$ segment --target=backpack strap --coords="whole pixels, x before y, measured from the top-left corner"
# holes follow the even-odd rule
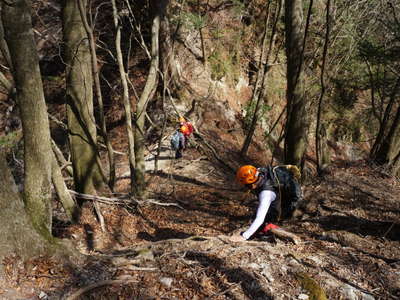
[[[281,206],[279,210],[278,221],[281,220],[281,214],[283,207],[282,208],[283,203],[281,187],[281,184],[278,177],[276,173],[276,169],[281,166],[275,166],[274,168],[270,167],[271,169],[271,173],[275,182],[276,183],[280,200],[280,206]]]

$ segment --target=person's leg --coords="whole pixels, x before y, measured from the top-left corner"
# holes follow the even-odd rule
[[[177,148],[175,155],[175,159],[178,159],[182,157],[182,150],[180,147],[178,150]]]

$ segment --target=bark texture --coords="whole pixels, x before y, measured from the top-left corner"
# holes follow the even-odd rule
[[[241,155],[246,155],[254,134],[258,120],[262,117],[262,105],[265,101],[267,88],[268,74],[270,68],[269,63],[270,57],[275,43],[276,29],[277,23],[279,19],[280,15],[281,7],[281,2],[279,1],[276,6],[273,23],[271,35],[268,35],[269,27],[269,20],[271,16],[270,8],[270,4],[268,2],[267,9],[267,17],[266,17],[264,33],[261,50],[261,54],[260,61],[258,67],[257,76],[252,96],[251,103],[255,103],[255,107],[253,116],[251,124],[241,150]]]
[[[128,140],[128,157],[130,169],[131,187],[131,192],[134,193],[134,186],[135,158],[134,139],[132,127],[132,117],[130,101],[129,97],[128,80],[127,82],[128,75],[125,69],[121,46],[121,25],[119,21],[118,14],[117,6],[115,0],[111,0],[113,11],[114,24],[116,31],[115,44],[118,64],[123,92],[123,101],[125,113],[126,120],[126,124]]]
[[[4,152],[0,151],[0,235],[2,238],[2,242],[0,248],[0,260],[6,256],[13,254],[20,256],[23,258],[31,257],[46,252],[47,243],[33,228],[24,208],[24,204],[17,188],[10,170],[7,164]]]
[[[24,139],[25,180],[24,199],[26,208],[36,229],[44,236],[51,238],[52,215],[51,210],[51,162],[52,152],[50,144],[50,137],[49,124],[38,60],[31,22],[30,3],[24,0],[16,0],[12,6],[2,5],[2,17],[6,41],[11,55],[12,64],[14,68],[14,78],[17,90],[16,97],[20,110]]]
[[[88,42],[91,56],[91,65],[94,82],[95,91],[97,99],[98,105],[99,114],[98,114],[102,136],[106,145],[109,163],[109,180],[108,185],[112,191],[115,183],[115,170],[114,151],[110,140],[107,134],[107,131],[105,118],[103,100],[102,96],[100,80],[98,64],[96,49],[96,43],[92,27],[89,23],[88,19],[86,15],[86,8],[87,0],[77,0],[79,13],[80,13],[82,23],[87,35]]]
[[[304,86],[302,72],[301,68],[303,59],[303,19],[303,8],[301,0],[285,1],[285,20],[286,42],[287,72],[287,119],[285,131],[285,163],[301,166],[303,161],[303,157],[307,146],[307,131],[308,122],[307,101],[304,95]]]
[[[135,135],[134,134],[135,142],[135,171],[136,191],[136,195],[140,197],[142,196],[145,190],[145,162],[144,158],[145,142],[144,129],[146,109],[149,101],[154,94],[157,87],[159,60],[159,42],[160,20],[165,8],[166,1],[153,1],[155,15],[152,24],[151,61],[150,68],[145,87],[137,105]]]
[[[63,4],[63,33],[65,49],[64,50],[64,59],[67,65],[66,72],[66,95],[70,150],[72,159],[75,189],[80,193],[91,194],[95,194],[96,190],[102,186],[103,180],[100,162],[97,149],[97,132],[93,109],[93,85],[92,66],[90,50],[86,32],[79,11],[77,1],[73,0],[65,0]]]

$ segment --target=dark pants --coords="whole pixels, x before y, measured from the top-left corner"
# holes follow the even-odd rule
[[[179,148],[181,149],[177,149],[175,153],[175,159],[183,158],[181,157],[183,156],[182,153],[183,148]]]
[[[183,150],[185,149],[186,141],[187,140],[185,136],[182,135],[182,137],[179,142],[179,146],[175,153],[175,159],[177,159],[182,158],[183,154]]]

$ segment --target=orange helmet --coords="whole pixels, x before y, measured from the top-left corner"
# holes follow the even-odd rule
[[[185,118],[182,116],[180,116],[178,120],[180,123],[186,122]]]
[[[251,165],[245,165],[241,167],[240,167],[237,172],[236,175],[236,180],[240,183],[244,185],[247,184],[251,184],[257,181],[257,177],[258,179],[257,168]]]
[[[190,133],[188,126],[184,125],[180,127],[180,131],[184,134],[186,134],[186,135]]]

